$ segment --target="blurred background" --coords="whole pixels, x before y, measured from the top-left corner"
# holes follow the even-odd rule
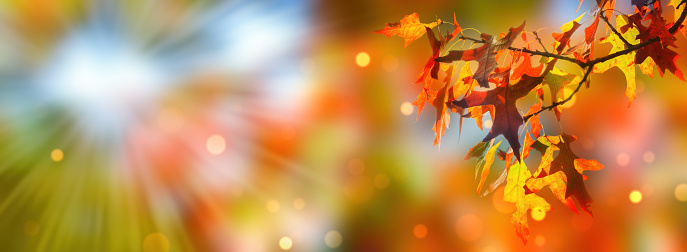
[[[492,122],[487,115],[482,132],[472,119],[465,119],[459,138],[456,115],[439,148],[433,146],[433,109],[429,106],[416,122],[417,109],[412,105],[421,87],[411,84],[432,52],[424,37],[403,48],[403,39],[371,33],[416,11],[424,23],[456,17],[460,25],[495,35],[527,20],[526,32],[539,29],[546,45],[553,43],[549,33],[592,8],[594,1],[586,0],[576,14],[578,0],[532,1],[356,0],[344,1],[272,0],[259,1],[167,0],[0,0],[0,245],[1,251],[534,251],[685,251],[687,242],[687,85],[668,72],[663,79],[637,75],[638,97],[628,109],[623,72],[616,69],[592,76],[591,89],[583,89],[563,113],[560,125],[550,111],[541,114],[547,135],[557,135],[561,130],[579,137],[572,147],[581,158],[599,160],[606,167],[601,171],[585,173],[595,218],[569,211],[546,189],[541,193],[555,208],[541,221],[530,220],[530,237],[526,246],[516,235],[509,218],[515,207],[502,201],[503,187],[484,197],[476,195],[475,160],[461,161],[469,148],[484,138]],[[629,1],[617,1],[617,13],[633,13]],[[678,54],[686,55],[687,39],[678,33]],[[488,179],[494,179],[505,164],[497,160]],[[597,45],[597,56],[609,52],[610,44]],[[527,166],[536,167],[540,157],[533,152]],[[682,57],[677,64],[685,71],[687,64]],[[665,15],[671,20],[673,10],[667,7]],[[467,36],[478,37],[479,32],[465,31]],[[599,27],[599,37],[609,32]],[[583,28],[592,22],[585,16]]]

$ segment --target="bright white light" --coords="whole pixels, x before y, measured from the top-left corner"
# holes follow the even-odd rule
[[[104,41],[87,35],[81,34],[68,38],[56,52],[45,70],[44,78],[40,80],[41,89],[49,102],[68,108],[70,112],[81,125],[91,133],[103,136],[111,135],[129,123],[136,117],[138,113],[143,113],[152,103],[162,83],[161,75],[151,60],[146,58],[123,42],[119,43],[115,40]]]
[[[271,116],[293,117],[293,111],[297,111],[302,105],[303,98],[311,84],[306,76],[301,70],[301,66],[291,62],[303,60],[297,57],[299,51],[304,50],[310,38],[306,29],[308,22],[304,8],[293,4],[282,6],[267,6],[259,0],[245,4],[219,19],[208,32],[208,36],[220,46],[211,56],[219,58],[217,64],[223,66],[230,72],[239,73],[238,75],[249,76],[251,80],[253,75],[261,76],[263,83],[259,88],[265,98],[266,106],[273,112]]]

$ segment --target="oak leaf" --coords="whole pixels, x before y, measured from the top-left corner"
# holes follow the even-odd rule
[[[628,107],[632,104],[632,101],[636,98],[635,57],[636,51],[631,52],[606,61],[595,64],[593,68],[593,73],[602,73],[613,67],[617,67],[624,73],[627,84],[625,95],[629,98]],[[607,37],[600,39],[600,43],[610,43],[613,47],[609,53],[612,54],[627,49],[624,43],[614,32]],[[630,28],[621,33],[624,39],[631,44],[638,44],[640,40],[636,39],[640,32],[635,28]],[[623,27],[628,24],[624,16],[616,16],[616,27]]]
[[[534,136],[532,137],[536,138],[540,137],[542,128],[543,128],[539,120],[539,114],[532,116],[529,120],[531,126],[530,133]],[[541,99],[538,103],[531,106],[527,113],[528,115],[533,114],[538,111],[542,108],[542,107]]]
[[[552,36],[555,40],[554,47],[556,52],[561,55],[566,46],[569,46],[571,37],[577,29],[581,26],[580,21],[584,14],[582,14],[577,18],[561,26],[562,33],[553,33]]]
[[[674,8],[674,20],[677,21],[684,10],[685,8],[683,5],[680,9],[680,3],[683,1],[681,0],[670,0],[670,1],[667,6],[673,6]],[[687,33],[685,29],[680,28],[681,32],[683,35],[683,36],[687,37]]]
[[[508,84],[509,76],[504,76],[505,84],[488,91],[474,91],[469,95],[460,100],[452,101],[454,105],[464,108],[487,105],[493,105],[495,110],[493,125],[489,132],[482,141],[488,141],[500,135],[504,136],[514,150],[517,160],[520,161],[520,146],[518,134],[518,129],[523,123],[523,119],[516,106],[516,101],[529,93],[532,89],[541,84],[543,77],[532,77],[527,75],[523,75],[519,82],[512,85]]]
[[[511,222],[514,226],[517,234],[526,245],[529,234],[529,230],[527,213],[530,209],[534,210],[537,209],[541,211],[550,211],[552,208],[550,204],[543,198],[533,193],[529,194],[525,194],[525,189],[526,181],[532,177],[530,172],[524,162],[518,162],[509,168],[504,194],[504,201],[508,202],[515,203],[516,210],[511,217]]]
[[[427,24],[420,22],[418,13],[412,13],[414,14],[407,15],[399,22],[391,23],[387,23],[383,29],[372,32],[375,33],[384,35],[388,37],[395,35],[405,38],[404,48],[413,41],[423,36],[426,31],[425,27],[432,28],[443,22],[440,20]]]
[[[669,31],[664,19],[662,18],[660,8],[651,10],[647,15],[645,20],[647,19],[651,19],[651,24],[647,28],[641,23],[642,19],[641,13],[636,13],[630,16],[629,19],[638,30],[639,34],[636,38],[643,42],[645,42],[658,36],[660,39],[660,43],[655,42],[648,45],[637,50],[636,55],[635,62],[639,64],[643,63],[650,56],[658,67],[660,76],[663,76],[666,69],[670,71],[681,80],[685,81],[683,74],[677,67],[676,62],[679,56],[676,52],[668,48],[668,46],[676,47],[674,43],[675,39],[673,35]]]
[[[511,74],[511,79],[515,80],[519,79],[522,75],[526,74],[533,77],[538,77],[541,73],[544,65],[540,63],[537,67],[532,67],[531,63],[532,63],[531,57],[529,53],[524,53],[520,51],[513,51],[513,58],[517,59],[515,66]],[[526,49],[530,49],[529,44],[527,44],[527,40],[526,33],[522,33],[522,38],[526,45]]]
[[[552,103],[560,102],[566,98],[564,90],[566,86],[580,82],[582,78],[576,75],[567,73],[562,71],[555,67],[553,69],[545,75],[544,79],[542,84],[548,86],[551,95],[551,99]],[[562,106],[557,106],[553,109],[558,120],[560,121],[560,118],[562,110]]]
[[[523,24],[518,27],[510,28],[509,32],[502,39],[488,34],[481,34],[481,37],[484,42],[484,44],[478,48],[466,50],[452,50],[447,55],[436,59],[437,62],[441,62],[448,63],[460,60],[465,61],[478,61],[478,67],[473,77],[481,87],[488,88],[490,75],[497,67],[497,63],[496,59],[497,53],[510,47],[514,41],[524,28],[525,22]]]
[[[604,168],[597,160],[587,160],[579,158],[571,149],[570,144],[576,140],[576,137],[563,133],[559,136],[548,136],[540,137],[538,142],[547,147],[543,154],[542,161],[538,170],[538,177],[541,178],[562,171],[565,176],[565,181],[566,185],[564,198],[563,202],[570,207],[569,203],[565,203],[569,197],[575,197],[581,208],[591,215],[589,207],[593,201],[588,193],[584,184],[584,180],[583,171],[588,170],[595,171]],[[551,159],[554,150],[559,150],[555,158]],[[528,187],[528,191],[534,191],[533,189]]]
[[[447,75],[444,80],[444,84],[442,88],[438,91],[436,97],[430,97],[429,101],[436,109],[436,119],[432,130],[435,131],[435,135],[434,146],[438,145],[445,132],[445,128],[449,128],[450,124],[450,112],[447,106],[447,104],[449,97],[449,88],[451,85],[451,80],[453,73],[454,66],[450,66],[446,72]]]
[[[438,79],[438,73],[440,69],[440,62],[436,62],[435,59],[437,59],[442,50],[446,45],[450,41],[454,38],[454,34],[458,33],[462,30],[459,25],[456,24],[454,27],[454,32],[449,34],[448,32],[446,36],[442,36],[439,32],[439,39],[437,39],[433,32],[429,27],[425,27],[426,31],[428,35],[429,42],[432,49],[432,54],[425,65],[422,72],[419,74],[418,78],[414,83],[420,83],[425,82],[426,87],[431,84],[431,79],[427,79],[428,76],[430,76],[434,79]]]
[[[494,161],[494,156],[496,153],[496,151],[501,143],[501,141],[499,141],[499,142],[490,148],[489,149],[486,154],[484,160],[484,164],[482,168],[482,171],[479,183],[477,189],[477,193],[478,195],[490,171],[490,168]]]

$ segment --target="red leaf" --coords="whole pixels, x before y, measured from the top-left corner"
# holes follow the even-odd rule
[[[599,170],[604,167],[595,160],[588,160],[582,159],[572,152],[570,144],[576,140],[576,137],[563,133],[559,136],[549,136],[541,137],[538,142],[548,147],[543,155],[538,177],[543,178],[553,175],[560,171],[564,172],[566,185],[564,199],[575,197],[583,210],[591,215],[591,211],[588,209],[593,201],[588,193],[584,184],[584,180],[582,172],[586,170]],[[554,150],[559,150],[558,155],[552,160],[550,159]],[[560,198],[565,204],[567,201]]]
[[[553,38],[557,41],[557,45],[555,50],[558,54],[562,53],[566,46],[569,46],[570,38],[573,34],[580,26],[579,21],[583,16],[583,14],[576,19],[561,26],[562,33],[552,33]]]
[[[445,56],[436,58],[436,62],[443,62],[448,63],[459,60],[468,61],[478,61],[478,67],[473,77],[478,83],[482,87],[488,88],[490,75],[497,67],[496,57],[498,52],[508,48],[522,31],[524,27],[525,21],[521,26],[514,28],[510,28],[509,33],[504,37],[500,39],[488,34],[482,34],[482,38],[485,42],[483,45],[477,48],[468,50],[452,50]]]
[[[506,85],[499,86],[494,89],[487,91],[474,91],[469,95],[458,101],[453,101],[454,105],[465,108],[486,105],[494,105],[495,110],[494,121],[492,128],[482,141],[488,141],[502,134],[513,149],[517,159],[520,161],[520,146],[518,134],[518,129],[523,123],[523,119],[516,106],[516,100],[523,97],[543,81],[543,77],[532,77],[527,75],[523,75],[519,82],[513,85],[507,85],[508,76],[505,77]]]
[[[654,9],[647,15],[646,19],[651,19],[651,23],[649,27],[643,26],[641,22],[641,13],[636,13],[629,18],[638,29],[640,33],[637,37],[642,43],[656,37],[660,37],[660,43],[655,42],[637,50],[635,61],[638,64],[642,64],[647,57],[651,57],[658,67],[660,76],[663,76],[666,69],[670,71],[680,79],[685,81],[683,74],[677,67],[676,62],[680,55],[667,47],[669,46],[676,47],[674,43],[676,39],[669,31],[664,19],[662,18],[660,9]]]
[[[428,76],[430,76],[434,79],[438,79],[438,73],[440,69],[440,62],[435,61],[438,57],[445,45],[454,38],[455,35],[449,34],[445,37],[439,34],[439,39],[437,39],[432,30],[428,27],[425,27],[426,31],[428,35],[429,42],[432,49],[432,54],[425,65],[423,69],[415,83],[421,83],[425,81]],[[454,33],[458,33],[462,30],[459,25],[455,24]]]
[[[423,36],[426,31],[425,28],[426,27],[432,28],[443,22],[441,20],[431,23],[427,24],[419,22],[419,17],[417,13],[412,13],[414,14],[406,15],[400,22],[392,23],[387,23],[383,29],[372,32],[375,33],[384,35],[388,37],[395,35],[402,37],[405,39],[404,47],[411,43],[413,41]]]
[[[425,65],[423,69],[415,83],[420,83],[424,82],[427,77],[431,74],[436,80],[438,73],[439,67],[439,63],[434,61],[439,55],[444,44],[446,43],[442,43],[442,40],[438,40],[435,36],[433,31],[430,28],[426,27],[426,30],[431,48],[432,48],[432,54],[431,56]]]
[[[540,75],[543,68],[543,64],[539,64],[539,66],[533,68],[531,64],[531,56],[527,53],[520,53],[522,59],[519,64],[516,65],[511,75],[511,79],[514,80],[521,78],[525,74],[533,77],[537,77]]]

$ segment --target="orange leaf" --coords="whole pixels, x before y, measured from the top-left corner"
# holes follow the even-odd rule
[[[477,193],[478,195],[490,171],[490,168],[494,161],[494,155],[496,151],[501,143],[501,141],[500,140],[497,144],[490,148],[488,152],[486,153],[484,166],[483,166],[479,184],[478,185],[477,189]]]
[[[511,222],[514,226],[516,230],[516,233],[522,240],[526,244],[529,234],[528,219],[527,214],[528,210],[538,208],[548,211],[552,209],[551,205],[543,198],[533,193],[529,194],[525,194],[525,189],[526,181],[532,177],[532,176],[524,162],[519,162],[509,167],[509,169],[504,194],[504,201],[515,203],[516,210],[511,217]]]
[[[488,34],[482,34],[482,39],[486,42],[481,46],[475,49],[463,50],[452,50],[445,56],[436,58],[437,62],[449,63],[460,60],[465,61],[478,61],[478,67],[473,77],[479,84],[482,87],[489,88],[489,78],[491,74],[497,67],[497,60],[496,62],[497,53],[511,46],[513,42],[522,31],[524,27],[525,21],[521,26],[510,29],[508,34],[502,38],[498,38]]]
[[[436,109],[436,120],[432,130],[436,131],[435,132],[435,138],[434,145],[438,145],[445,132],[445,128],[449,128],[450,120],[450,114],[447,105],[448,100],[449,96],[448,90],[451,85],[451,78],[453,74],[454,68],[453,66],[450,66],[446,72],[447,75],[444,80],[445,83],[442,88],[438,91],[437,96],[433,99],[430,98],[430,101]]]
[[[405,39],[404,47],[424,35],[426,31],[425,27],[433,28],[442,22],[441,20],[427,24],[420,22],[418,13],[412,13],[414,14],[406,15],[400,22],[392,23],[387,23],[383,29],[372,32],[375,33],[384,35],[388,37],[395,35],[402,37]]]

